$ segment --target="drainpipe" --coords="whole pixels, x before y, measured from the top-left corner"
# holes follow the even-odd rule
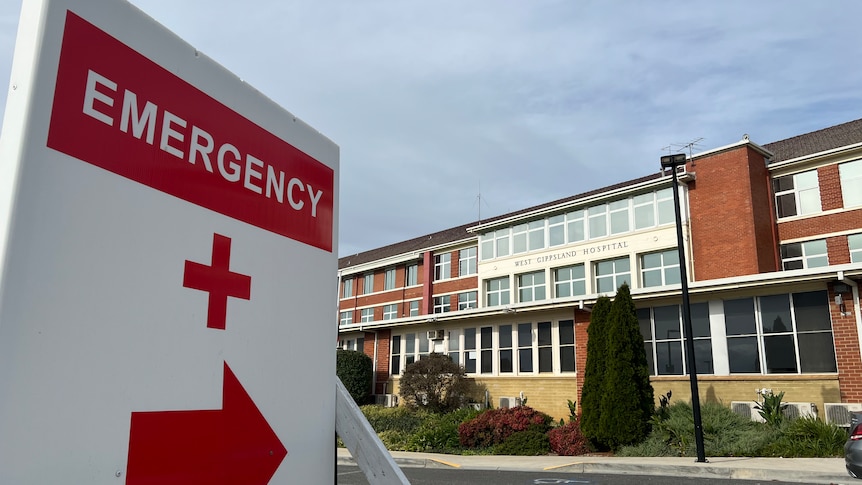
[[[857,335],[860,353],[862,350],[862,309],[860,309],[860,297],[858,284],[853,280],[844,276],[844,271],[837,271],[837,279],[843,283],[851,287],[851,290],[853,298],[853,304],[855,317],[857,328]]]

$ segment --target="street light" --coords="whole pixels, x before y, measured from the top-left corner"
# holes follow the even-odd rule
[[[672,176],[678,251],[680,266],[680,276],[682,288],[682,305],[686,350],[686,362],[690,377],[690,381],[697,456],[697,462],[706,462],[704,447],[704,442],[698,390],[696,363],[694,356],[694,349],[693,332],[690,313],[689,295],[683,237],[680,204],[678,186],[677,167],[685,165],[687,156],[683,153],[661,156],[661,168],[671,168]]]

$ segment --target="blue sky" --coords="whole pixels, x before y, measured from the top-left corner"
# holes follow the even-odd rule
[[[249,0],[241,4],[219,0],[136,0],[135,5],[338,144],[341,151],[340,257],[657,172],[663,147],[699,140],[697,152],[739,141],[745,133],[760,145],[862,117],[862,45],[857,34],[862,2],[850,0],[814,1],[602,1],[438,0],[431,2],[392,0]],[[5,103],[20,2],[0,2],[0,78],[6,88],[0,94],[0,110]]]

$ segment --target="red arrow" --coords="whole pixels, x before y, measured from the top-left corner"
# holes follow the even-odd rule
[[[126,485],[266,485],[286,455],[287,451],[229,367],[224,363],[223,410],[133,412],[131,416],[128,463]]]

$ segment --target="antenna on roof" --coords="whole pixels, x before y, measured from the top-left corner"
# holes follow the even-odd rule
[[[483,200],[481,192],[481,184],[479,181],[478,186],[479,184],[479,190],[476,197],[476,202],[475,202],[478,207],[478,217],[477,221],[481,222],[481,207]],[[486,201],[486,205],[487,207],[487,203]]]
[[[705,140],[702,136],[687,143],[672,143],[669,145],[661,148],[662,151],[667,151],[669,156],[673,150],[678,151],[688,151],[688,158],[691,159],[693,154],[694,149],[700,150],[701,141]],[[696,166],[692,160],[692,167]]]

